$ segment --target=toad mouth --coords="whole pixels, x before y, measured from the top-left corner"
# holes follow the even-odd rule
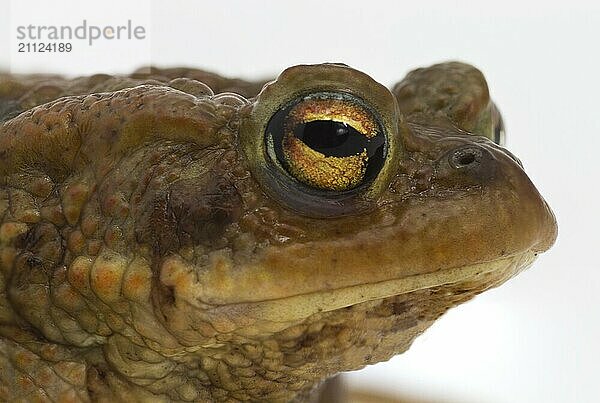
[[[530,266],[537,257],[537,253],[529,250],[491,261],[447,269],[434,272],[371,283],[362,284],[335,289],[326,289],[314,292],[255,302],[230,303],[206,310],[204,305],[205,314],[217,320],[227,318],[241,328],[269,323],[276,328],[278,324],[288,326],[292,323],[301,321],[317,313],[332,311],[370,301],[382,299],[408,293],[419,290],[475,280],[486,275],[497,276],[501,283]]]

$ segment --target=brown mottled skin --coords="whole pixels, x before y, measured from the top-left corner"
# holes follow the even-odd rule
[[[356,69],[334,64],[291,67],[268,85],[227,79],[194,69],[153,69],[123,77],[103,75],[72,79],[50,76],[0,76],[0,358],[0,401],[304,401],[316,396],[319,383],[339,372],[358,369],[401,353],[442,313],[515,275],[553,244],[557,232],[554,216],[513,155],[487,138],[498,139],[501,121],[481,73],[470,65],[453,62],[414,71],[389,91]],[[371,185],[339,205],[305,209],[301,195],[273,183],[263,146],[264,126],[278,107],[301,93],[321,90],[348,92],[365,100],[381,117],[389,145],[386,163]]]

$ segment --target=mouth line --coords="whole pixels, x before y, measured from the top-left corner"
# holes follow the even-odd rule
[[[395,296],[423,289],[472,280],[489,273],[497,272],[499,277],[509,278],[530,265],[538,255],[530,249],[516,254],[491,261],[458,267],[425,274],[420,274],[407,277],[357,285],[331,290],[325,290],[257,302],[233,303],[220,306],[211,309],[206,313],[211,316],[223,318],[224,316],[241,327],[253,326],[259,323],[271,323],[275,328],[279,324],[288,324],[301,321],[317,313],[327,312],[366,302]]]

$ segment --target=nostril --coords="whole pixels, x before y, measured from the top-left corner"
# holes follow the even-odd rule
[[[467,165],[470,164],[475,161],[475,157],[473,154],[469,153],[467,154],[461,155],[458,160],[459,164],[463,165]]]
[[[451,154],[450,160],[451,164],[454,168],[461,168],[469,166],[480,162],[482,156],[482,152],[478,149],[473,147],[466,147],[458,150]]]

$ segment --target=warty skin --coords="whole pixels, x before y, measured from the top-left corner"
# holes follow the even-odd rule
[[[119,77],[100,75],[69,80],[55,76],[0,76],[0,373],[0,401],[303,401],[317,395],[320,383],[341,371],[353,370],[388,359],[408,349],[414,339],[450,308],[516,275],[553,244],[557,229],[553,214],[513,155],[492,140],[501,141],[502,122],[481,72],[468,64],[449,62],[414,71],[389,90],[355,69],[336,64],[291,67],[267,85],[227,79],[194,69],[153,69]],[[304,93],[343,93],[361,99],[378,119],[386,135],[386,159],[374,180],[340,198],[330,193],[308,192],[270,158],[264,140],[268,121],[275,111]]]

